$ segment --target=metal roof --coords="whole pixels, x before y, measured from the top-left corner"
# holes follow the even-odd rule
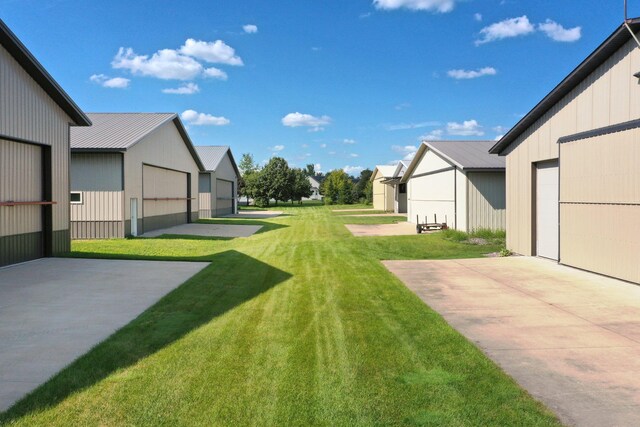
[[[5,24],[0,18],[0,43],[41,88],[45,91],[72,120],[74,125],[81,126],[90,126],[91,122],[87,116],[75,103],[22,43],[11,30]]]
[[[195,148],[203,163],[205,171],[216,171],[220,163],[228,152],[233,167],[238,177],[241,175],[235,162],[229,146],[196,146]]]
[[[174,113],[87,113],[93,123],[91,127],[71,128],[70,146],[72,151],[125,151],[166,123],[172,121],[176,127],[182,138],[201,171],[205,169],[179,117]]]
[[[631,39],[631,34],[623,23],[593,52],[564,79],[490,149],[490,153],[500,154],[523,133],[565,96],[568,94],[627,42]],[[633,32],[636,33],[640,30],[640,18],[635,18],[627,21]]]
[[[457,166],[462,169],[505,169],[505,158],[489,153],[488,150],[494,145],[495,141],[427,141],[422,143],[438,154]]]
[[[371,181],[376,174],[376,170],[378,170],[380,174],[384,178],[392,178],[395,171],[396,166],[392,165],[376,165],[374,171],[371,176]]]

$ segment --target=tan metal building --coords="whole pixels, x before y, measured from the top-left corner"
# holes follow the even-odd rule
[[[393,186],[383,183],[384,180],[392,178],[396,167],[387,165],[377,165],[374,170],[370,178],[372,183],[373,201],[373,209],[389,212],[394,212],[394,190]]]
[[[197,194],[199,174],[204,168],[179,117],[172,113],[90,113],[93,126],[86,128],[74,128],[71,133],[71,234],[73,239],[112,238],[141,235],[145,232],[198,220],[198,199]]]
[[[63,253],[70,250],[69,219],[69,126],[89,126],[91,122],[4,23],[0,19],[0,266]]]
[[[546,257],[567,265],[635,282],[640,282],[640,88],[638,76],[640,69],[640,50],[623,24],[519,122],[490,151],[507,157],[507,246],[519,254]],[[640,19],[634,19],[628,23],[636,35],[640,30]]]
[[[389,186],[393,189],[394,199],[394,205],[393,212],[399,214],[407,214],[407,186],[406,182],[401,182],[402,178],[409,164],[403,161],[399,161],[391,178],[387,178],[383,180],[383,183]]]
[[[204,166],[204,172],[200,172],[199,177],[199,214],[200,218],[208,218],[227,215],[237,213],[238,191],[237,187],[240,174],[230,148],[227,146],[196,146],[196,150]]]
[[[493,141],[430,141],[422,143],[400,182],[407,183],[407,209],[408,221],[415,223],[434,222],[447,223],[448,227],[463,231],[471,231],[483,228],[495,230],[505,229],[505,159],[488,153],[489,148],[493,145]]]

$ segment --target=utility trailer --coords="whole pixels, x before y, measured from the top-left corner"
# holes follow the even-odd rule
[[[434,214],[434,222],[430,223],[427,221],[427,217],[425,216],[425,223],[420,223],[418,214],[416,217],[416,230],[418,234],[429,231],[438,230],[443,230],[448,229],[447,222],[446,224],[447,219],[445,214],[445,222],[441,223],[438,223],[436,214]]]

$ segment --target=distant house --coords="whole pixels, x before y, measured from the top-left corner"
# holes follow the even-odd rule
[[[315,177],[309,176],[308,179],[311,186],[312,195],[308,198],[304,198],[304,200],[322,200],[322,196],[320,194],[320,188],[321,184]]]
[[[179,117],[172,113],[93,113],[89,115],[94,125],[87,128],[74,128],[71,133],[71,234],[74,239],[109,238],[139,235],[149,231],[198,220],[198,199],[197,194],[199,174],[203,166]]]
[[[200,218],[208,218],[227,215],[237,213],[238,191],[238,181],[241,176],[233,156],[231,150],[228,146],[196,146],[196,150],[204,166],[205,171],[200,173],[199,184],[199,200]]]
[[[407,184],[408,221],[413,222],[446,222],[449,227],[463,231],[471,231],[476,229],[485,228],[496,230],[505,228],[505,163],[503,158],[488,153],[489,148],[493,145],[494,141],[430,141],[422,143],[400,182]]]
[[[69,126],[90,126],[90,120],[78,107],[4,23],[0,19],[0,266],[68,252],[70,248],[69,214]]]
[[[373,209],[389,212],[394,212],[394,190],[393,186],[388,185],[383,182],[384,180],[392,178],[396,168],[395,166],[383,165],[377,165],[374,170],[370,178],[372,183],[373,201]]]
[[[567,265],[634,282],[640,283],[640,116],[640,49],[623,23],[609,37],[526,115],[492,148],[490,152],[506,156],[507,201],[507,246],[517,253],[548,258]],[[640,30],[640,18],[627,22],[636,35]]]
[[[407,193],[406,189],[407,187],[406,183],[401,182],[403,176],[409,164],[400,160],[395,168],[391,178],[383,179],[383,183],[392,187],[394,195],[394,213],[402,214],[407,212]]]

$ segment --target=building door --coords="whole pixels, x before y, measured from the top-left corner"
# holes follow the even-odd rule
[[[559,250],[559,185],[558,160],[540,163],[536,165],[536,241],[537,255],[541,257],[558,260]]]
[[[137,228],[138,220],[138,199],[136,198],[131,198],[130,201],[130,211],[131,235],[135,237],[136,236],[138,236],[138,226]]]
[[[220,179],[216,179],[216,216],[222,216],[232,214],[234,213],[234,190],[233,183],[234,182]]]

